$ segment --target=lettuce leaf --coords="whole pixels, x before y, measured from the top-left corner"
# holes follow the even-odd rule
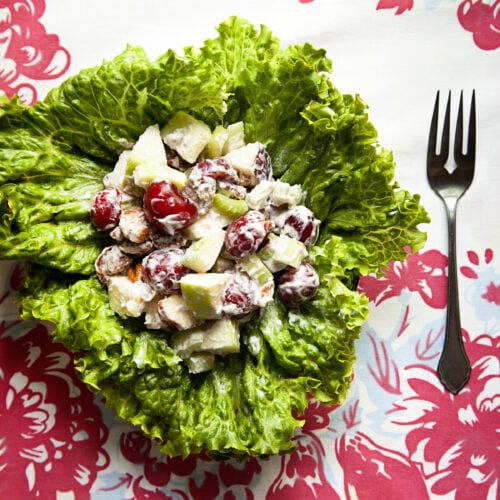
[[[402,189],[393,181],[395,165],[391,152],[378,145],[376,129],[368,119],[367,106],[360,97],[341,94],[330,79],[332,66],[324,51],[307,44],[283,48],[267,26],[256,27],[235,16],[220,24],[217,37],[207,41],[198,49],[187,47],[181,55],[171,50],[151,62],[140,47],[128,47],[116,58],[71,77],[34,107],[25,107],[16,98],[0,107],[0,258],[25,259],[29,264],[26,282],[20,296],[22,315],[54,322],[53,337],[74,352],[77,371],[90,388],[101,391],[115,412],[163,443],[163,452],[173,456],[205,451],[217,458],[264,456],[292,451],[292,438],[311,395],[325,405],[342,403],[349,386],[355,359],[354,344],[368,315],[367,298],[355,291],[358,276],[379,272],[393,260],[401,260],[424,245],[425,235],[418,227],[429,219],[417,196]],[[307,194],[307,203],[322,221],[320,237],[310,256],[320,276],[320,289],[315,299],[292,311],[277,300],[243,327],[241,334],[241,352],[218,359],[213,372],[191,376],[170,347],[168,334],[146,330],[140,321],[119,319],[109,308],[106,292],[95,277],[94,262],[107,238],[93,229],[88,216],[89,203],[122,150],[129,148],[148,125],[164,122],[181,109],[214,126],[243,120],[247,141],[263,141],[272,157],[274,175],[289,183],[300,183]]]

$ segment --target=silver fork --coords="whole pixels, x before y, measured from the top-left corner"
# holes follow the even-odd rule
[[[450,109],[451,91],[448,96],[439,153],[436,152],[438,129],[439,101],[439,90],[436,96],[429,136],[427,158],[427,175],[430,186],[443,201],[446,209],[448,228],[448,277],[447,310],[445,337],[443,349],[438,365],[438,374],[443,385],[453,394],[457,394],[465,385],[469,379],[471,370],[470,364],[464,346],[461,331],[457,275],[456,250],[456,214],[458,201],[472,183],[475,165],[476,133],[475,91],[473,91],[471,101],[466,152],[463,151],[463,91],[461,92],[455,132],[454,151],[454,159],[457,167],[450,173],[445,167],[448,159],[450,131]]]

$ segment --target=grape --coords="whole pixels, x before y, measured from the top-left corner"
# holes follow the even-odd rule
[[[251,210],[233,221],[227,228],[224,242],[226,250],[234,257],[244,259],[257,252],[264,241],[272,226],[272,222],[266,219],[264,215],[260,212],[255,210]]]
[[[100,231],[107,231],[116,227],[120,219],[121,213],[121,193],[116,187],[108,187],[97,193],[93,199],[90,210],[90,214],[91,220],[96,229]]]
[[[189,269],[182,265],[182,260],[185,254],[182,250],[174,248],[168,249],[161,249],[153,251],[142,260],[142,280],[151,286],[155,291],[166,294],[174,291],[180,288],[179,280],[189,272]]]
[[[143,200],[144,209],[147,220],[154,226],[162,231],[172,235],[177,231],[183,229],[193,223],[197,217],[198,211],[196,205],[188,198],[181,195],[175,185],[167,181],[157,181],[150,184],[145,193]]]
[[[228,162],[221,158],[215,158],[213,159],[206,159],[197,164],[194,170],[200,175],[210,177],[218,181],[223,181],[231,183],[238,183],[238,173]]]
[[[224,290],[222,298],[222,312],[230,317],[241,318],[250,313],[255,307],[253,297],[254,299],[254,288],[251,281],[246,275],[239,273],[240,274],[235,274]]]
[[[108,282],[109,278],[114,275],[123,274],[133,263],[133,257],[126,255],[118,246],[114,245],[113,246],[105,247],[101,252],[96,260],[95,265],[96,273],[100,282],[104,284]]]
[[[269,180],[271,176],[272,172],[271,159],[269,154],[265,148],[262,144],[258,143],[259,147],[258,152],[255,158],[254,169],[253,175],[257,179],[257,183],[263,180]]]
[[[303,205],[299,205],[290,210],[284,221],[282,229],[285,234],[300,241],[309,247],[316,242],[318,236],[319,222],[314,216],[313,212]]]
[[[308,300],[314,296],[319,286],[319,277],[313,266],[309,262],[304,262],[296,269],[290,269],[286,271],[278,278],[277,291],[282,300],[288,305],[294,307],[299,305]]]

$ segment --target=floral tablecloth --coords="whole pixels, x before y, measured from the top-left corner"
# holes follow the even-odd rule
[[[202,455],[169,460],[135,428],[117,419],[77,378],[68,351],[51,341],[46,325],[19,321],[13,299],[22,279],[21,263],[0,262],[0,498],[182,499],[373,499],[377,498],[434,499],[492,499],[500,497],[500,244],[498,207],[500,171],[500,4],[499,0],[311,0],[184,2],[115,0],[7,0],[0,3],[0,90],[9,97],[16,93],[32,105],[66,77],[120,53],[127,43],[143,46],[152,58],[171,47],[177,50],[214,36],[214,27],[230,15],[239,15],[257,24],[267,24],[284,44],[309,42],[326,49],[334,64],[334,83],[345,93],[358,93],[370,104],[370,118],[378,130],[381,143],[395,152],[398,183],[420,195],[432,218],[425,249],[390,267],[382,278],[363,277],[358,286],[370,299],[371,315],[356,346],[355,376],[345,404],[327,409],[312,402],[306,414],[304,426],[296,436],[297,450],[290,455],[246,462],[215,462]],[[463,88],[466,101],[475,88],[478,114],[478,143],[475,180],[459,206],[457,251],[463,335],[472,368],[471,381],[457,396],[447,392],[438,381],[436,366],[443,343],[446,302],[447,245],[444,207],[427,185],[425,169],[427,134],[435,94],[452,90],[453,100]]]

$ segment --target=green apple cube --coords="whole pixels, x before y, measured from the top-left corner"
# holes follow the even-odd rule
[[[272,196],[272,204],[277,207],[284,205],[291,207],[298,205],[302,202],[303,194],[302,190],[300,185],[291,185],[285,182],[279,181],[273,182],[274,186]]]
[[[174,150],[185,160],[190,163],[195,163],[199,155],[205,148],[210,140],[212,133],[208,125],[185,112],[179,111],[161,130],[161,136],[163,140],[170,148]]]
[[[273,192],[275,183],[271,181],[263,180],[247,193],[246,197],[246,201],[248,205],[251,209],[259,210],[265,208],[268,200]]]
[[[191,240],[197,240],[203,237],[216,228],[221,229],[225,227],[231,223],[233,219],[224,215],[212,207],[208,212],[200,217],[192,224],[185,229],[183,231],[184,236]]]
[[[223,215],[233,220],[239,217],[247,212],[249,208],[245,200],[241,200],[229,197],[225,195],[220,193],[215,193],[213,200],[213,208]]]
[[[184,360],[190,357],[194,352],[199,350],[202,346],[205,333],[202,329],[195,328],[193,329],[174,333],[171,337],[171,345],[173,350],[180,358]]]
[[[179,330],[186,330],[196,326],[201,322],[193,314],[191,310],[187,306],[184,297],[179,293],[175,293],[159,300],[157,307],[161,312],[162,319],[168,324],[174,326]]]
[[[185,254],[182,260],[182,264],[186,267],[198,273],[204,273],[211,269],[215,263],[222,249],[224,243],[225,233],[224,229],[212,228],[205,236],[193,242],[190,247],[186,250]]]
[[[227,273],[189,273],[181,278],[180,283],[181,292],[186,302],[186,304],[196,317],[203,320],[214,319],[220,319],[222,307],[222,295],[226,286],[231,279],[231,275]]]
[[[283,234],[278,236],[274,234],[270,234],[267,244],[259,251],[258,255],[271,272],[277,272],[287,267],[298,268],[303,260],[308,256],[307,247],[302,242]]]
[[[133,282],[126,276],[111,276],[108,282],[108,296],[111,309],[122,318],[131,317],[139,317],[146,309],[147,305],[154,297],[154,291],[145,283],[140,280]]]
[[[146,129],[139,137],[137,141],[132,148],[128,157],[127,166],[127,174],[131,175],[137,166],[143,164],[148,164],[152,166],[167,166],[167,160],[165,148],[160,132],[160,127],[156,124],[148,127]]]
[[[253,167],[260,148],[259,144],[255,143],[249,143],[239,148],[229,151],[224,157],[232,167],[245,176],[249,176],[253,175]]]
[[[222,125],[218,125],[213,131],[204,151],[205,155],[209,158],[215,158],[220,156],[223,154],[224,146],[228,138],[228,130],[224,127]]]
[[[134,183],[138,186],[147,189],[150,184],[155,181],[168,181],[175,185],[177,188],[182,189],[186,185],[187,179],[186,175],[181,171],[166,165],[142,163],[134,169],[133,174]]]
[[[238,262],[238,267],[249,275],[249,277],[257,282],[259,286],[261,286],[268,282],[273,280],[273,274],[269,269],[257,255],[253,254],[249,258],[239,261]]]
[[[208,352],[219,355],[224,355],[234,353],[238,353],[240,350],[240,341],[238,324],[233,320],[224,318],[215,322],[205,331],[202,344],[199,350],[203,352]]]
[[[244,134],[244,125],[242,121],[240,121],[229,125],[226,130],[227,132],[227,137],[225,142],[223,146],[222,154],[224,155],[233,150],[241,148],[245,145]]]
[[[123,189],[127,182],[130,182],[130,177],[128,180],[126,174],[128,163],[128,159],[131,153],[131,150],[124,150],[119,156],[112,171],[105,176],[104,181],[104,185],[107,187],[115,187]]]
[[[213,369],[215,362],[215,355],[211,353],[207,352],[193,352],[189,357],[185,359],[186,366],[191,374],[196,374],[205,372]]]

